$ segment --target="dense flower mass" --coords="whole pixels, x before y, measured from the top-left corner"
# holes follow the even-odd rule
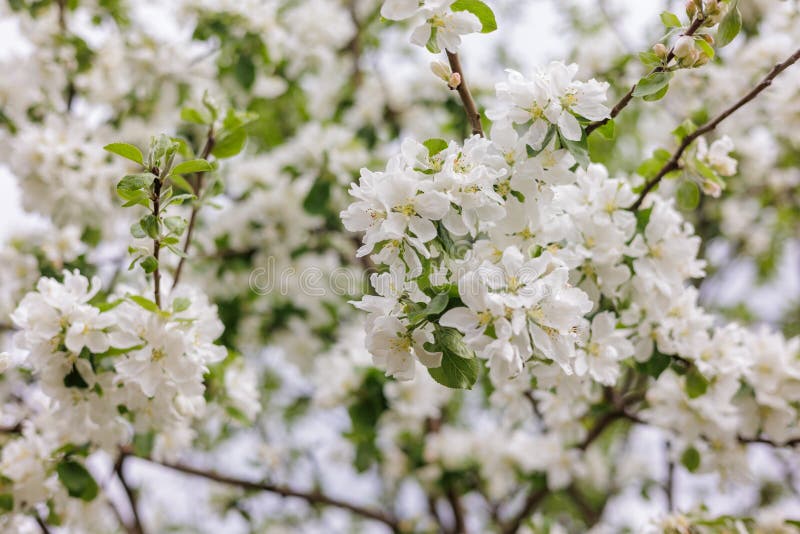
[[[678,14],[637,3],[637,11],[651,14],[644,39],[625,2],[470,0],[187,0],[162,2],[0,0],[0,19],[11,44],[0,55],[0,156],[26,213],[0,228],[0,532],[341,532],[662,533],[795,532],[800,522],[794,477],[800,443],[800,314],[796,304],[800,174],[798,112],[800,10],[796,1],[688,0]],[[540,37],[539,23],[558,29],[559,36]]]

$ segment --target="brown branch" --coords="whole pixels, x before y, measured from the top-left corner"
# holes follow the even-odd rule
[[[138,511],[138,500],[136,495],[126,480],[124,473],[124,462],[128,455],[124,450],[120,454],[114,467],[114,470],[124,490],[129,502],[133,518],[133,524],[125,526],[129,534],[145,534]]]
[[[694,140],[713,130],[724,120],[753,99],[772,84],[773,80],[782,72],[800,59],[800,48],[786,60],[774,66],[761,82],[745,95],[715,118],[685,137],[674,154],[652,179],[646,182],[637,199],[629,209],[634,212],[639,208],[647,195],[661,180],[665,175],[681,167],[680,159],[683,153]]]
[[[667,510],[670,514],[675,511],[674,495],[675,475],[675,464],[671,457],[672,446],[670,441],[668,439],[666,442],[667,468],[667,478],[665,488],[664,487],[667,501]]]
[[[617,103],[612,109],[608,118],[590,123],[585,129],[586,136],[589,136],[593,131],[607,123],[618,115],[630,102],[633,98],[633,94],[638,84],[634,84],[629,90]],[[681,36],[691,36],[702,26],[705,21],[704,17],[697,17]],[[665,72],[667,69],[666,65],[675,58],[673,46],[670,50],[662,66],[657,67],[650,72],[647,76],[660,72]]]
[[[447,51],[447,55],[452,72],[457,73],[460,77],[460,83],[453,89],[457,90],[472,130],[472,134],[476,135],[484,136],[481,120],[481,116],[479,111],[468,87],[460,61],[458,54]]]
[[[528,495],[522,508],[507,524],[500,529],[501,534],[513,534],[517,532],[525,519],[536,509],[541,502],[548,494],[547,487],[536,492],[532,492]]]
[[[22,424],[23,423],[19,422],[14,425],[10,427],[0,427],[0,434],[20,434],[22,431]]]
[[[400,521],[393,514],[379,510],[352,503],[326,495],[318,490],[300,490],[284,485],[246,480],[196,468],[179,463],[163,462],[147,457],[135,456],[144,460],[187,474],[204,478],[223,484],[240,487],[246,490],[270,492],[287,498],[289,497],[301,499],[312,505],[325,505],[343,509],[370,520],[382,523],[387,526],[395,533],[401,532]]]
[[[200,208],[200,197],[204,173],[202,171],[195,173],[194,182],[192,185],[194,194],[197,198],[192,208],[188,224],[186,238],[183,250],[184,254],[188,254],[191,245],[193,232],[196,222],[197,215]],[[208,159],[215,145],[216,141],[214,134],[213,124],[208,131],[206,141],[201,153],[201,159]],[[182,256],[177,266],[173,280],[172,289],[176,287],[180,279],[185,263],[186,257]]]
[[[466,527],[464,515],[464,510],[459,497],[454,488],[450,487],[447,491],[447,499],[452,509],[454,518],[454,525],[453,534],[466,534]]]
[[[748,438],[740,436],[738,438],[739,443],[744,444],[752,444],[756,443],[769,445],[776,448],[791,447],[795,446],[800,445],[800,438],[796,438],[780,443],[774,441],[769,439],[760,437]]]
[[[43,534],[50,534],[50,531],[45,521],[38,514],[34,514],[34,517],[37,524],[41,530]]]
[[[161,278],[159,257],[161,244],[159,235],[153,241],[153,256],[156,262],[156,266],[153,272],[154,288],[154,299],[157,306],[159,309],[161,306],[161,297],[160,284]],[[157,222],[159,221],[161,184],[161,180],[157,173],[157,176],[154,180],[153,199],[153,214]]]

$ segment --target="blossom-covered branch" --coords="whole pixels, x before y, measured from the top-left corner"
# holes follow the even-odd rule
[[[647,181],[630,209],[635,211],[639,208],[650,191],[669,173],[681,168],[681,157],[686,149],[697,139],[716,128],[720,123],[743,106],[757,97],[761,92],[770,87],[776,77],[800,59],[800,48],[784,61],[774,66],[770,71],[755,87],[733,104],[707,123],[685,136],[672,156],[656,175]]]
[[[312,505],[322,505],[340,508],[367,519],[382,523],[388,527],[394,532],[401,532],[400,522],[392,514],[345,501],[337,498],[331,497],[317,490],[304,491],[293,488],[289,486],[264,482],[251,481],[193,467],[184,464],[155,460],[151,458],[145,458],[137,457],[180,472],[208,479],[222,484],[234,486],[253,491],[262,491],[279,495],[283,497],[289,497],[301,499]]]

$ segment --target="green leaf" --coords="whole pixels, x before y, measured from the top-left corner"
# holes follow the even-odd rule
[[[131,235],[135,238],[139,239],[143,239],[147,235],[143,229],[139,221],[136,221],[131,225],[130,230]]]
[[[432,157],[444,150],[448,147],[448,143],[444,139],[436,138],[432,138],[427,140],[422,143],[428,150],[429,156]]]
[[[88,384],[84,379],[77,369],[77,367],[73,364],[71,371],[64,377],[63,382],[64,386],[68,388],[86,389],[88,388]]]
[[[205,172],[213,170],[213,165],[204,159],[196,159],[194,160],[185,161],[173,167],[171,174],[177,175],[194,173],[199,172]]]
[[[126,143],[112,143],[104,146],[104,150],[123,157],[144,166],[142,153],[136,146]]]
[[[318,215],[325,214],[329,199],[330,199],[332,185],[328,176],[323,173],[314,183],[303,202],[303,207],[308,213]]]
[[[655,93],[642,97],[643,100],[648,102],[657,101],[663,98],[667,93],[670,85],[666,85]]]
[[[497,23],[493,11],[487,4],[480,0],[456,0],[451,6],[452,11],[468,11],[478,18],[482,25],[481,33],[491,33],[497,29]]]
[[[245,130],[242,127],[237,129],[223,133],[217,141],[212,150],[212,154],[219,159],[225,159],[235,156],[241,152],[245,145],[247,137]]]
[[[644,52],[640,52],[638,56],[640,60],[645,66],[653,68],[662,65],[663,59],[659,56],[653,52],[648,51]]]
[[[174,185],[183,190],[191,193],[195,190],[192,185],[184,178],[178,174],[171,174],[169,177],[170,182]]]
[[[656,350],[655,351],[649,360],[643,363],[636,363],[640,371],[654,378],[658,378],[663,371],[667,369],[671,361],[671,357]],[[651,208],[647,212],[648,219],[649,217]],[[642,212],[637,212],[637,215]]]
[[[441,52],[441,50],[438,45],[437,38],[438,27],[431,27],[431,33],[428,41],[426,44],[426,49],[433,54],[437,54]]]
[[[179,236],[183,233],[187,225],[187,220],[182,217],[178,216],[171,216],[164,218],[164,225],[173,233]]]
[[[158,239],[160,231],[160,224],[157,218],[152,214],[145,214],[139,221],[141,227],[147,236],[153,239]]]
[[[184,311],[190,307],[191,303],[190,299],[183,297],[179,297],[174,299],[173,304],[173,312],[178,313]]]
[[[251,89],[256,78],[256,71],[255,64],[251,56],[243,54],[240,54],[236,63],[234,72],[237,80],[245,89]]]
[[[656,94],[668,85],[673,75],[673,72],[654,72],[640,79],[633,91],[633,97],[642,97]]]
[[[529,158],[535,157],[541,153],[550,143],[555,135],[557,128],[556,126],[551,124],[548,129],[539,149],[535,149],[530,145],[526,145],[526,150]]]
[[[729,7],[729,11],[722,20],[719,25],[716,38],[716,44],[720,49],[733,41],[740,31],[742,26],[742,18],[741,13],[738,8],[738,0],[734,0]]]
[[[652,212],[652,206],[644,209],[640,209],[636,211],[636,218],[637,222],[636,229],[637,233],[643,233],[648,225]],[[667,361],[667,366],[669,363]]]
[[[660,14],[660,18],[665,27],[669,28],[673,28],[682,27],[682,24],[678,16],[673,13],[665,11]]]
[[[615,137],[615,123],[613,119],[610,119],[604,124],[596,129],[599,134],[606,139],[611,140]]]
[[[700,201],[700,191],[696,183],[690,180],[684,180],[679,186],[676,193],[677,204],[682,209],[688,211],[696,209]]]
[[[701,461],[700,453],[693,447],[689,447],[683,452],[680,460],[682,465],[690,472],[695,472],[699,468]]]
[[[14,507],[14,500],[13,495],[9,494],[0,494],[0,511],[5,512],[12,511]]]
[[[588,167],[590,160],[588,150],[588,145],[585,133],[582,130],[581,139],[578,141],[567,140],[559,131],[559,138],[562,146],[568,150],[572,154],[579,165],[584,168]]]
[[[408,314],[408,319],[413,325],[428,317],[440,314],[445,310],[449,301],[449,292],[444,292],[436,295],[420,310]]]
[[[71,460],[64,460],[57,465],[56,470],[60,481],[66,488],[70,496],[79,498],[85,501],[92,501],[98,494],[98,485],[92,476],[81,463]]]
[[[156,303],[144,297],[137,295],[129,295],[128,298],[132,301],[137,304],[141,307],[148,311],[155,312],[160,311]]]
[[[143,173],[128,175],[124,176],[116,186],[118,194],[122,195],[124,191],[138,191],[149,187],[157,177],[153,174],[148,172],[149,173]]]
[[[429,375],[437,382],[449,388],[456,389],[471,389],[477,380],[478,375],[480,368],[480,364],[476,358],[466,359],[455,355],[449,351],[443,350],[441,366],[436,368],[428,368]]]
[[[190,107],[183,107],[181,111],[180,117],[182,121],[202,125],[206,125],[212,122],[209,116],[194,108]]]
[[[435,343],[426,343],[425,348],[430,351],[442,351],[442,362],[440,367],[428,369],[429,374],[439,383],[447,387],[455,389],[471,389],[477,380],[480,364],[472,350],[467,347],[460,332],[452,328],[437,328],[434,332]]]
[[[697,130],[697,125],[690,119],[686,119],[677,127],[671,133],[677,138],[678,142],[682,141],[686,136],[692,133]]]
[[[146,433],[135,433],[132,443],[133,451],[135,455],[145,458],[149,458],[152,452],[155,442],[155,433],[151,431]]]
[[[715,57],[715,53],[714,49],[706,40],[701,37],[695,37],[695,43],[699,48],[709,59],[713,59]]]
[[[686,391],[688,396],[692,399],[696,398],[705,394],[708,388],[709,384],[708,380],[694,367],[686,374]]]
[[[158,269],[159,263],[154,256],[146,256],[141,262],[141,266],[147,274],[153,273],[154,271]]]

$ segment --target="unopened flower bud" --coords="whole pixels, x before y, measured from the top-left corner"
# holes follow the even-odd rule
[[[714,44],[714,37],[709,34],[703,34],[701,37],[708,43],[712,45]]]
[[[665,45],[661,43],[657,43],[653,46],[652,50],[658,57],[662,58],[662,59],[667,57],[668,53],[668,51]]]
[[[684,35],[678,38],[673,48],[674,55],[678,58],[685,58],[691,55],[694,50],[694,41],[693,37],[687,36]]]
[[[720,8],[718,0],[706,0],[705,5],[705,12],[707,16],[713,16],[719,14]]]
[[[704,194],[708,195],[714,198],[718,198],[720,196],[722,189],[721,185],[713,181],[709,180],[704,180],[701,186]]]
[[[449,80],[451,76],[451,72],[450,67],[446,64],[442,62],[438,61],[434,61],[430,63],[431,71],[439,78],[449,83]]]
[[[687,0],[686,5],[686,13],[690,20],[692,20],[697,12],[697,6],[695,2],[695,0]]]
[[[448,86],[452,89],[456,89],[460,86],[462,81],[461,76],[460,74],[456,72],[451,74],[448,81]]]
[[[693,65],[693,67],[699,67],[709,62],[710,58],[704,53],[699,53],[698,56]]]

